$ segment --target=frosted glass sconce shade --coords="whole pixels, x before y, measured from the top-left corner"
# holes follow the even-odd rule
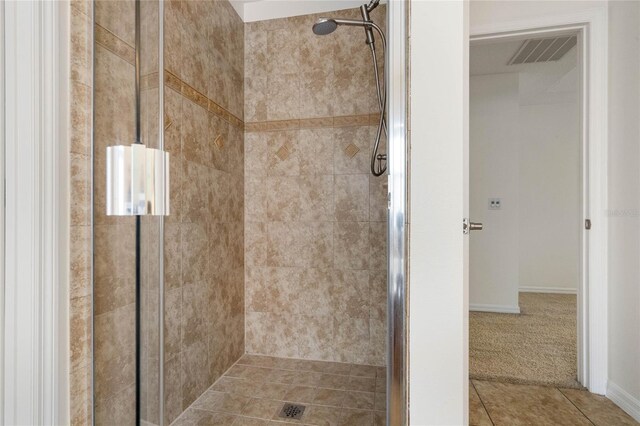
[[[107,215],[114,216],[157,215],[169,215],[169,153],[140,144],[134,144],[130,146],[120,145],[107,147],[106,164],[107,177],[106,194]]]

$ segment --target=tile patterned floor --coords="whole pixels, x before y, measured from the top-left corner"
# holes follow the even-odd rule
[[[374,366],[245,355],[222,377],[193,403],[172,425],[177,426],[195,425],[254,426],[281,425],[286,422],[307,425],[323,425],[376,426],[385,424],[386,388],[386,368]],[[301,403],[306,407],[301,420],[282,419],[278,415],[285,402]]]
[[[470,425],[474,426],[531,425],[575,425],[616,426],[639,425],[633,419],[608,399],[582,390],[526,385],[520,385],[496,382],[472,380],[469,387]]]
[[[172,426],[215,426],[275,426],[284,424],[352,426],[381,426],[385,424],[385,368],[373,366],[244,355],[229,371],[204,393],[174,422]],[[471,380],[469,388],[470,426],[559,425],[631,426],[640,425],[608,399],[582,390]],[[300,403],[306,407],[301,420],[282,419],[278,415],[285,402]]]

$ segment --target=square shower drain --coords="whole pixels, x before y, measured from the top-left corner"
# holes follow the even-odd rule
[[[279,414],[279,417],[291,419],[301,419],[305,409],[304,405],[293,404],[289,403],[285,403]]]

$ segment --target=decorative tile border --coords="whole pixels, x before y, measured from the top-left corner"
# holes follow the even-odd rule
[[[191,101],[242,130],[246,124],[239,118],[214,101],[198,91],[171,72],[165,69],[165,85],[179,93]]]
[[[379,113],[326,117],[268,121],[247,123],[205,95],[201,93],[171,72],[165,69],[164,74],[164,84],[198,105],[235,126],[248,132],[256,132],[318,128],[342,127],[376,125],[379,119]],[[130,45],[100,25],[94,23],[96,43],[105,48],[124,60],[133,65],[135,64],[135,49]],[[157,72],[141,77],[141,85],[143,89],[149,89],[157,87],[158,78]]]
[[[142,91],[154,89],[158,88],[159,84],[159,72],[153,72],[153,73],[142,75],[140,83]]]
[[[126,61],[132,65],[135,65],[135,48],[127,43],[105,28],[96,23],[94,26],[94,32],[95,42],[101,46],[115,54],[117,56]]]
[[[379,113],[355,115],[268,121],[247,123],[205,95],[201,93],[171,72],[165,69],[164,74],[164,84],[198,105],[235,126],[248,132],[255,132],[317,128],[343,127],[377,125],[379,118]],[[134,66],[135,63],[135,49],[102,26],[95,24],[95,42]],[[149,89],[157,87],[158,78],[157,72],[141,77],[141,85],[143,89]]]
[[[245,123],[245,132],[259,132],[285,130],[291,130],[315,128],[347,127],[356,126],[378,125],[379,113],[368,114],[341,116],[314,118],[283,120],[256,122]]]
[[[198,91],[174,74],[165,69],[164,76],[165,84],[188,99],[240,129],[244,129],[244,123],[242,119],[236,116],[214,101]],[[117,56],[135,66],[135,49],[130,45],[100,25],[95,24],[94,27],[96,43],[115,54]],[[157,73],[152,73],[141,77],[141,87],[143,90],[157,87],[158,77]]]

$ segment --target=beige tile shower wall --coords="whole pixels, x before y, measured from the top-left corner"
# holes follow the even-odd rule
[[[171,215],[165,220],[165,370],[165,420],[168,425],[236,361],[244,352],[244,220],[243,61],[243,24],[229,3],[225,1],[173,1],[165,3],[164,27],[165,91],[165,147],[171,154]]]
[[[377,107],[371,57],[361,28],[340,28],[330,36],[314,36],[310,28],[320,14],[245,24],[245,39],[245,213],[246,348],[248,353],[383,365],[385,361],[386,325],[386,179],[369,176],[369,159],[375,132]],[[348,18],[359,18],[357,9],[327,14]],[[384,8],[375,11],[375,21],[384,24]]]
[[[70,169],[71,195],[70,218],[70,317],[70,424],[75,425],[90,425],[92,420],[91,379],[91,314],[92,310],[91,261],[91,140],[93,68],[92,63],[93,40],[92,1],[75,1],[70,3],[70,121],[69,126],[70,144]]]

